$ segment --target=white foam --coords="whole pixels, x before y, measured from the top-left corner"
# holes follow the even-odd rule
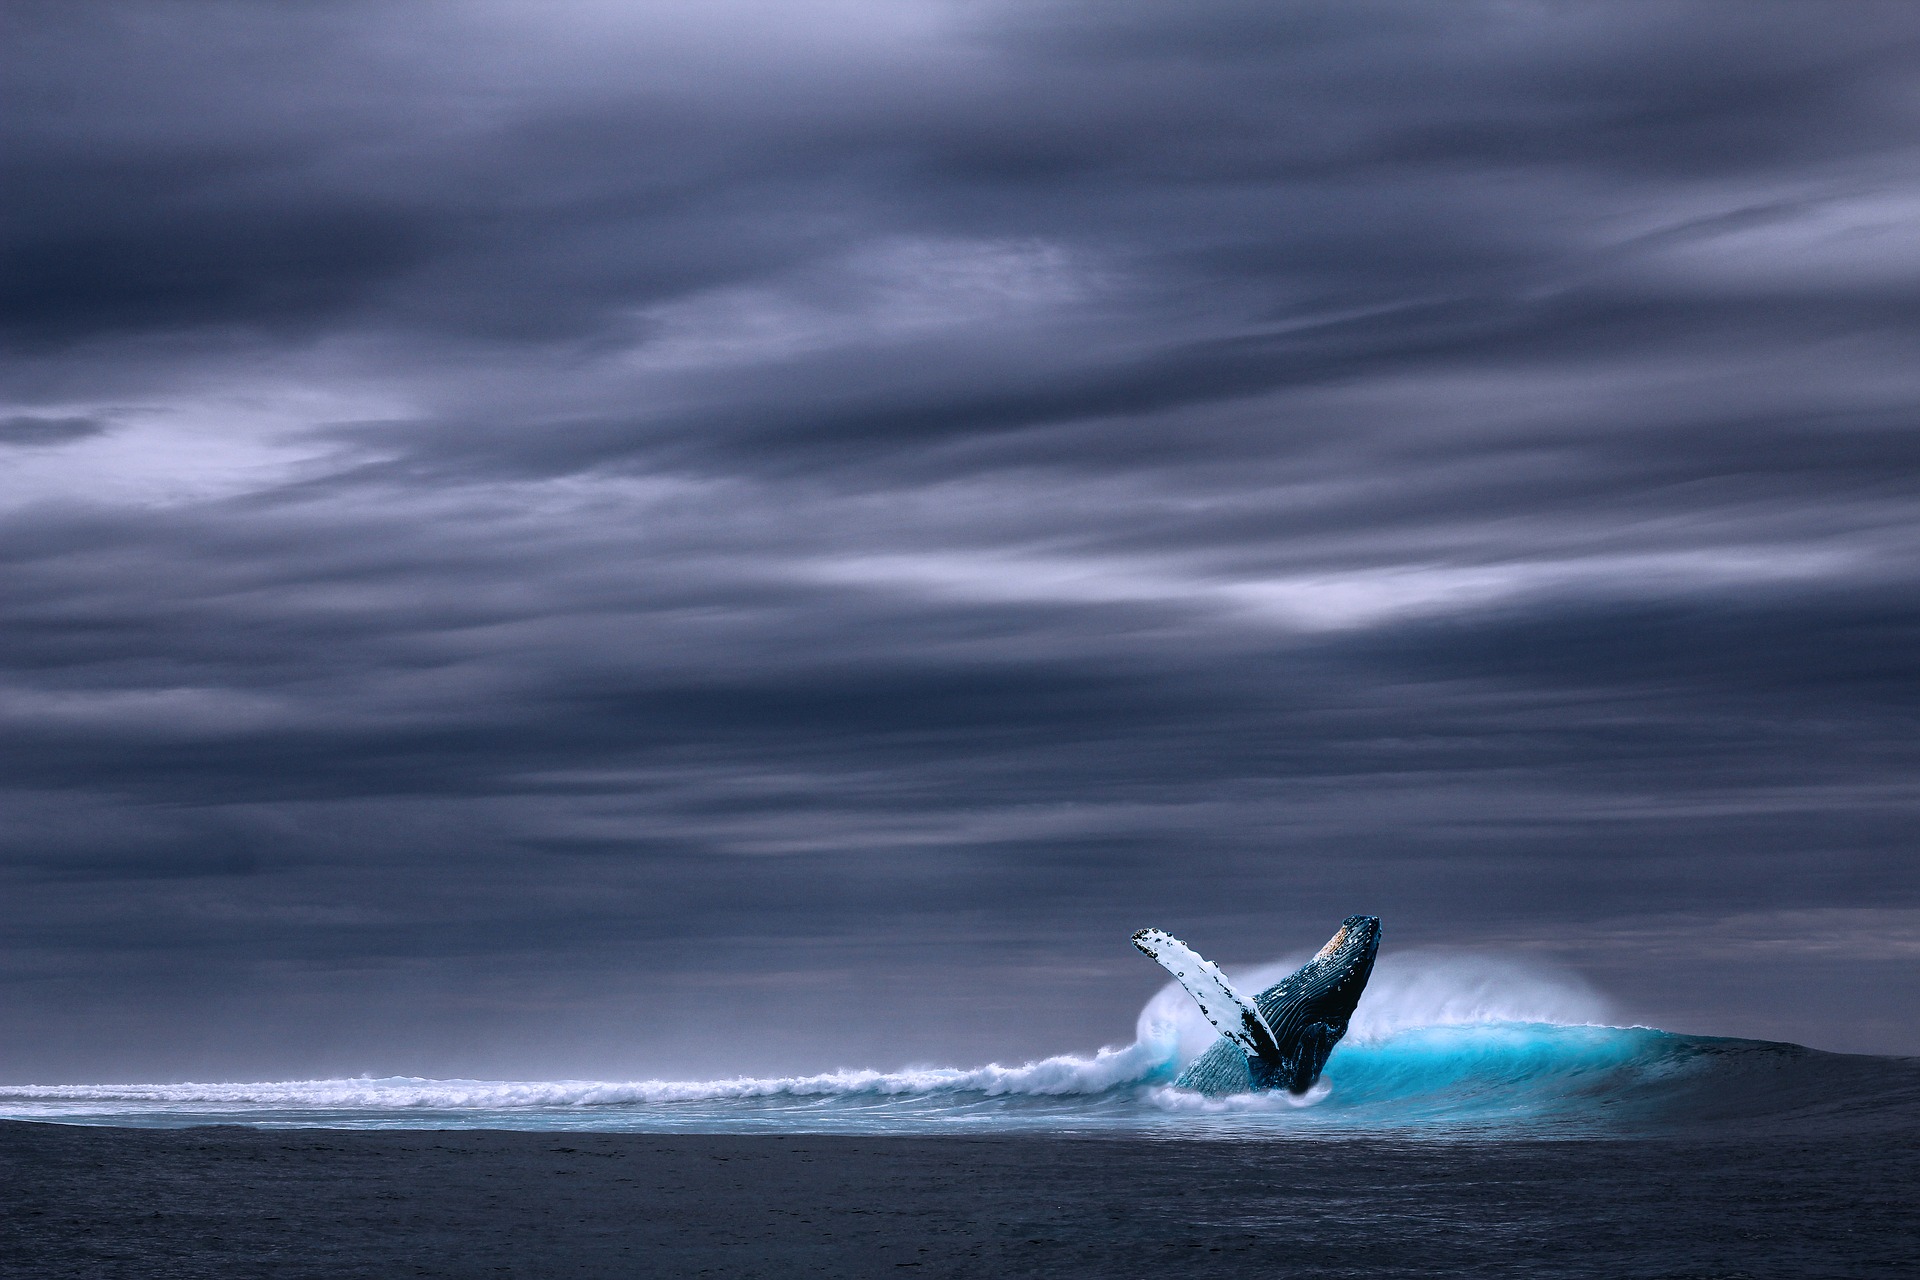
[[[1191,1090],[1160,1086],[1149,1090],[1146,1097],[1153,1106],[1168,1112],[1207,1115],[1228,1115],[1254,1113],[1280,1113],[1317,1106],[1331,1093],[1331,1085],[1322,1079],[1303,1094],[1296,1094],[1283,1090],[1244,1093],[1210,1097]]]
[[[0,1103],[14,1101],[102,1106],[229,1106],[304,1109],[439,1110],[484,1110],[847,1095],[900,1096],[963,1092],[1049,1096],[1095,1094],[1164,1074],[1171,1060],[1171,1043],[1148,1040],[1120,1048],[1104,1048],[1090,1058],[1063,1054],[1014,1067],[992,1064],[970,1069],[932,1067],[889,1072],[850,1070],[808,1076],[687,1081],[510,1081],[438,1080],[408,1077],[312,1080],[283,1082],[0,1086]]]

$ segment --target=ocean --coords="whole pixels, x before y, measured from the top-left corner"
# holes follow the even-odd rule
[[[1725,1280],[1913,1275],[1920,1260],[1920,1059],[1834,1054],[1789,1044],[1613,1025],[1591,991],[1517,966],[1415,955],[1381,967],[1350,1032],[1309,1094],[1203,1098],[1171,1084],[1212,1035],[1175,988],[1153,997],[1126,1044],[1016,1064],[845,1070],[774,1078],[499,1081],[376,1077],[271,1082],[5,1085],[0,1092],[0,1273],[11,1277],[476,1277],[878,1276],[1017,1277],[1550,1277]]]

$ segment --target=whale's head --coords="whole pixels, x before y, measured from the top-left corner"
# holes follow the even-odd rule
[[[1311,1004],[1313,1020],[1326,1022],[1343,1033],[1371,974],[1380,941],[1380,920],[1373,916],[1356,915],[1348,917],[1312,960],[1282,986],[1290,986],[1293,994]]]

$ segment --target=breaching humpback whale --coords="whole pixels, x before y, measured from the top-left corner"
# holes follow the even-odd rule
[[[1282,1088],[1302,1094],[1317,1081],[1335,1044],[1345,1035],[1351,1016],[1372,971],[1381,930],[1377,916],[1348,917],[1329,941],[1306,965],[1249,1001],[1229,983],[1216,966],[1161,929],[1145,929],[1133,935],[1133,945],[1167,969],[1194,998],[1204,1014],[1223,1036],[1175,1080],[1176,1086],[1214,1095]]]

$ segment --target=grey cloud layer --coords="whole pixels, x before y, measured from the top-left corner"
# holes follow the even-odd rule
[[[1150,981],[1112,941],[1148,921],[1216,937],[1226,958],[1265,959],[1349,910],[1379,910],[1408,941],[1529,948],[1590,970],[1645,1019],[1911,1052],[1911,999],[1885,993],[1913,922],[1916,383],[1912,11],[1648,7],[1184,6],[614,11],[175,4],[24,9],[7,84],[0,441],[0,556],[10,1016],[48,1028],[0,1071],[684,1070],[1037,1051],[1123,1036]],[[699,1021],[716,991],[769,1021],[755,1048]],[[1849,920],[1878,957],[1835,994]],[[641,940],[666,935],[699,965],[658,970]]]

